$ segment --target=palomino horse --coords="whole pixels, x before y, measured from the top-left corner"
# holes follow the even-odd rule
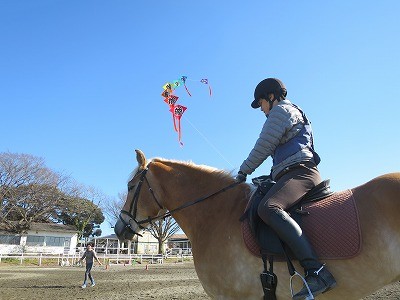
[[[141,150],[136,150],[138,166],[128,184],[128,197],[115,228],[116,235],[122,240],[130,239],[143,228],[149,226],[154,217],[170,212],[191,241],[195,267],[198,276],[206,293],[213,299],[262,299],[263,293],[259,277],[264,268],[261,259],[250,254],[243,240],[239,219],[243,213],[252,190],[251,186],[245,183],[235,184],[235,179],[229,173],[209,167],[165,159],[154,159],[148,162]],[[320,299],[359,299],[400,278],[400,172],[378,177],[362,185],[352,189],[358,210],[363,244],[360,254],[350,259],[325,261],[338,282],[337,288],[317,297]],[[278,284],[276,292],[278,299],[291,299],[289,286],[290,276],[285,262],[275,262],[274,271],[278,276]],[[300,267],[295,261],[295,266],[301,271]],[[297,289],[302,284],[299,279]]]

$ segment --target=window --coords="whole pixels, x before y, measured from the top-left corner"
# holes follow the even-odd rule
[[[43,236],[36,236],[28,235],[27,238],[26,245],[29,246],[43,246],[44,244],[45,237]]]
[[[62,247],[64,246],[64,242],[65,238],[64,237],[60,237],[46,236],[45,239],[45,245],[48,246],[58,246],[58,247],[62,246]]]
[[[7,244],[16,245],[20,245],[20,241],[21,237],[20,236],[12,235],[0,235],[0,244]]]
[[[65,243],[68,245],[69,242],[70,244],[71,238],[65,237],[45,236],[38,236],[28,235],[27,238],[26,245],[29,246],[39,246],[60,247],[64,247]]]

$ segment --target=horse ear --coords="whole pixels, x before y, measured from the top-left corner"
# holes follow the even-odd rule
[[[147,163],[146,162],[146,158],[144,154],[141,150],[136,149],[135,151],[136,153],[136,158],[138,162],[139,166],[139,168],[143,169],[145,168]]]

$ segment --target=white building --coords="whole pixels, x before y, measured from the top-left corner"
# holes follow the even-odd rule
[[[101,237],[96,237],[91,241],[88,242],[93,244],[97,253],[115,254],[119,253],[130,254],[158,254],[158,240],[147,231],[143,231],[140,236],[135,235],[133,241],[120,242],[115,234],[110,235]]]
[[[145,232],[141,232],[142,236],[138,236],[136,253],[139,254],[157,254],[159,246],[158,241],[150,232],[146,231],[143,231]],[[163,251],[165,249],[162,249],[162,253]]]
[[[74,226],[51,223],[32,223],[30,228],[26,234],[16,234],[5,231],[0,224],[0,254],[19,253],[40,253],[63,254],[74,254],[76,250],[78,234]]]
[[[132,241],[127,241],[123,242],[119,241],[115,234],[113,234],[101,237],[96,237],[88,242],[93,244],[97,253],[115,254],[119,253],[128,254],[158,254],[158,250],[159,246],[158,241],[149,231],[142,231],[140,236],[136,235]],[[185,234],[173,234],[163,246],[162,252],[163,254],[166,250],[177,249],[181,249],[186,254],[191,253],[191,244]]]

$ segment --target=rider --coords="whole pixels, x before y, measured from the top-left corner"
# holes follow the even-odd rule
[[[319,262],[311,246],[298,225],[285,210],[299,201],[308,191],[322,181],[316,165],[321,161],[318,155],[314,150],[313,137],[310,123],[301,109],[286,99],[287,91],[285,85],[277,78],[266,78],[257,85],[254,94],[254,99],[251,104],[252,108],[261,108],[267,118],[258,139],[248,157],[242,164],[236,178],[240,181],[245,181],[247,175],[253,173],[270,155],[273,159],[273,165],[271,171],[271,177],[276,182],[261,201],[258,207],[258,214],[265,223],[272,228],[292,251],[305,271],[305,279],[314,296],[333,288],[337,283],[323,263]],[[302,290],[293,296],[293,299],[304,299],[308,294],[307,288],[304,284]]]

